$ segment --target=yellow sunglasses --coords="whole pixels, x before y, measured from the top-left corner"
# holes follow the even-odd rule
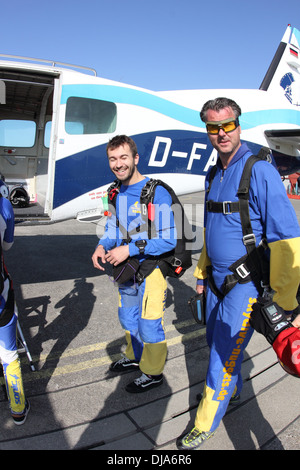
[[[220,129],[221,129],[226,133],[228,133],[234,131],[239,125],[239,120],[238,118],[234,120],[231,118],[222,121],[218,121],[206,122],[206,127],[207,131],[209,134],[213,134],[215,135],[219,133]]]

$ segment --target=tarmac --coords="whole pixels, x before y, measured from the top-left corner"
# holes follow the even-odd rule
[[[110,279],[110,272],[103,274],[93,269],[91,257],[102,229],[101,224],[83,224],[73,220],[50,225],[38,224],[33,226],[21,223],[16,225],[14,246],[4,257],[14,282],[19,312],[19,322],[32,359],[33,372],[25,352],[20,352],[25,391],[32,407],[24,425],[16,426],[12,421],[5,392],[3,377],[0,378],[0,450],[106,450],[98,456],[108,464],[125,464],[144,467],[148,464],[161,466],[163,456],[172,455],[172,464],[190,464],[190,452],[177,451],[176,439],[192,426],[198,403],[197,395],[203,390],[209,353],[205,337],[205,328],[195,323],[187,306],[187,299],[194,294],[195,282],[193,274],[202,246],[202,233],[203,193],[181,197],[182,201],[192,212],[193,226],[199,242],[193,253],[193,267],[177,280],[169,279],[165,323],[168,351],[163,385],[141,394],[129,394],[123,387],[138,376],[137,372],[119,375],[109,372],[109,364],[119,358],[124,348],[124,336],[117,317],[117,291]],[[274,352],[265,339],[255,332],[245,352],[242,370],[244,384],[240,402],[235,406],[230,406],[215,435],[201,446],[198,450],[300,450],[300,413],[298,402],[300,381],[286,373],[278,363]],[[300,200],[291,200],[300,221]]]

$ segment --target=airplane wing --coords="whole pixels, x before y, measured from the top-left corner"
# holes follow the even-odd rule
[[[266,130],[265,133],[267,140],[272,142],[272,152],[275,158],[277,168],[279,172],[282,176],[292,174],[299,171],[300,165],[300,128],[296,129],[286,129]],[[277,154],[277,151],[280,152],[285,148],[286,150],[289,146],[289,152],[287,151],[285,155],[281,153]]]
[[[299,150],[300,150],[300,130],[298,127],[298,129],[270,130],[266,130],[265,133],[266,137],[279,144],[286,145],[286,144],[291,145],[295,147]]]

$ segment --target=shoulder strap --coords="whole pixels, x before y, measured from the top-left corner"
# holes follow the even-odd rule
[[[244,197],[248,198],[249,196],[250,181],[251,177],[252,166],[258,161],[263,160],[271,162],[270,149],[265,147],[262,147],[257,155],[253,155],[249,157],[245,164],[243,172],[241,178],[237,194],[240,197]]]
[[[155,209],[153,203],[155,191],[157,185],[161,185],[165,186],[165,183],[159,180],[153,179],[149,179],[145,184],[141,192],[140,199],[141,214],[143,219],[145,220],[148,225],[148,238],[154,238],[156,233],[155,227],[153,223],[155,216]]]
[[[121,225],[117,216],[116,209],[116,203],[117,197],[120,191],[121,183],[117,178],[109,187],[107,190],[108,199],[110,204],[113,206],[114,210],[114,214],[116,217],[116,224],[123,236],[123,242],[121,243],[129,242],[130,238],[128,233],[126,229]]]
[[[109,201],[115,208],[116,206],[116,197],[119,193],[120,191],[121,183],[117,178],[109,187],[107,190],[107,193]]]
[[[212,182],[215,176],[217,169],[217,165],[214,165],[211,169],[211,170],[208,176],[208,181],[209,185],[206,191],[207,196],[211,188]]]
[[[252,229],[250,218],[248,200],[249,202],[249,192],[251,176],[252,168],[254,164],[258,161],[262,160],[271,161],[270,152],[270,148],[262,147],[258,155],[253,155],[249,157],[245,164],[237,193],[239,200],[239,208],[243,233],[243,239],[245,246],[250,245],[254,243],[255,246],[255,238],[253,234]]]
[[[147,206],[150,202],[152,203],[154,198],[155,190],[156,186],[163,183],[159,180],[153,179],[152,178],[147,181],[142,189],[140,197],[142,215],[147,215]]]
[[[124,239],[122,243],[129,243],[133,234],[135,234],[141,230],[141,225],[133,229],[129,233],[120,223],[119,219],[116,212],[116,205],[117,197],[120,192],[120,188],[122,183],[117,179],[108,187],[107,192],[109,201],[115,209],[116,223],[118,227],[122,233]],[[142,190],[141,199],[143,194],[144,206],[141,205],[141,210],[143,218],[148,218],[148,209],[147,205],[145,205],[148,198],[152,198],[153,201],[154,193],[154,188],[159,182],[159,180],[148,180]],[[151,181],[157,184],[150,184],[150,188],[148,185]]]
[[[243,235],[243,242],[246,248],[250,263],[252,263],[255,268],[253,272],[253,280],[260,292],[262,280],[265,285],[268,281],[268,275],[265,271],[265,268],[261,258],[261,254],[256,247],[256,239],[252,229],[251,221],[249,211],[249,192],[252,168],[255,163],[260,160],[271,161],[270,150],[263,146],[258,154],[250,156],[246,162],[242,175],[237,193],[239,200],[239,209]]]
[[[141,192],[141,194],[140,198],[141,204],[145,204],[146,206],[149,202],[153,202],[156,186],[159,185],[163,186],[167,189],[171,189],[167,184],[160,180],[150,178],[145,184]]]

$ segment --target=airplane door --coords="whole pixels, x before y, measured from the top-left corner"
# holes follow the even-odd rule
[[[99,183],[99,170],[104,171],[104,165],[108,166],[105,150],[99,152],[99,147],[104,146],[116,129],[117,117],[117,107],[114,102],[103,100],[100,89],[97,85],[84,83],[72,84],[69,76],[64,76],[60,83],[55,85],[54,98],[54,110],[58,111],[53,113],[53,124],[51,132],[51,146],[49,156],[49,168],[48,172],[51,179],[47,196],[47,209],[53,220],[58,220],[68,218],[76,218],[79,212],[89,209],[95,205],[89,194]]]
[[[59,120],[63,120],[65,116],[61,116],[63,111],[60,106],[61,86],[61,80],[58,78],[54,80],[53,108],[51,126],[49,126],[49,154],[47,176],[47,188],[45,206],[45,211],[52,219],[53,203],[54,186],[55,178],[55,163],[58,157],[59,159],[57,142],[58,140],[58,130]]]

